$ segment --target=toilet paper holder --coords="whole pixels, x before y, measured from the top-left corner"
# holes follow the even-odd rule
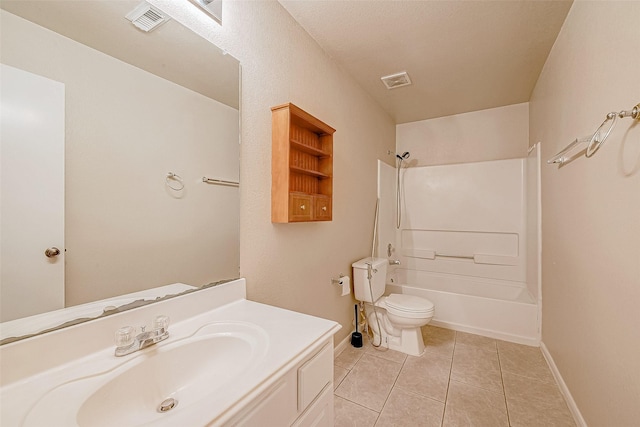
[[[331,284],[335,285],[342,286],[343,282],[343,278],[346,277],[345,275],[341,274],[340,273],[338,278],[331,278]]]
[[[337,285],[341,287],[341,296],[345,296],[350,294],[351,290],[350,277],[342,274],[340,274],[338,278],[332,278],[331,281],[332,284]]]

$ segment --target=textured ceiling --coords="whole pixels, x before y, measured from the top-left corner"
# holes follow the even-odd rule
[[[223,53],[208,41],[200,37],[174,20],[169,21],[148,33],[138,30],[125,18],[126,14],[134,9],[142,1],[138,0],[85,0],[81,1],[55,0],[0,0],[0,7],[10,12],[109,55],[235,108],[239,106],[239,66],[236,59]]]
[[[403,123],[519,103],[528,101],[545,61],[571,6],[571,1],[514,0],[504,1],[321,1],[279,0],[289,13],[317,42],[338,63],[399,123]],[[379,77],[407,70],[413,83],[409,86],[387,90]]]

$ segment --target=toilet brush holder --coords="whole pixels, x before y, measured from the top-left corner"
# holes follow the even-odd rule
[[[359,348],[363,346],[363,340],[362,335],[358,330],[358,307],[356,303],[355,308],[355,332],[352,333],[351,340],[351,345],[354,347]]]

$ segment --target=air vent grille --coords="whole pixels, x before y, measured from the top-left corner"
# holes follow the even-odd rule
[[[132,11],[126,15],[126,18],[132,22],[136,27],[143,31],[148,32],[162,24],[170,19],[163,13],[146,2],[143,2]]]
[[[406,71],[398,73],[382,77],[381,79],[387,88],[388,89],[394,89],[399,87],[406,86],[412,84],[412,83]]]

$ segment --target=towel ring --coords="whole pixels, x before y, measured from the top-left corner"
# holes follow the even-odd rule
[[[176,191],[180,191],[184,189],[184,184],[182,178],[178,175],[172,172],[168,172],[166,176],[165,181],[166,185],[172,190]]]
[[[589,141],[586,151],[585,156],[588,158],[592,157],[598,150],[602,144],[607,138],[613,129],[616,123],[616,119],[618,118],[618,113],[612,112],[607,114],[605,119],[595,132]],[[612,121],[610,125],[604,134],[604,136],[600,137],[600,133],[603,129],[608,121]]]

